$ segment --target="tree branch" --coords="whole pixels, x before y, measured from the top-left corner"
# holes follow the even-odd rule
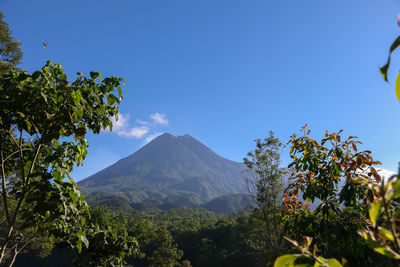
[[[9,227],[11,227],[11,222],[9,213],[8,208],[7,194],[6,187],[6,177],[4,165],[5,160],[4,159],[3,155],[3,151],[1,151],[1,161],[2,181],[2,196],[3,204],[6,216],[7,222]]]
[[[25,182],[24,181],[24,186],[20,197],[18,201],[17,205],[14,211],[12,221],[11,219],[12,224],[14,224],[16,220],[17,215],[23,199],[24,199],[26,191],[27,191],[27,187],[29,183],[29,176],[30,176],[32,172],[36,161],[42,144],[39,143],[36,150],[35,155],[33,160]]]

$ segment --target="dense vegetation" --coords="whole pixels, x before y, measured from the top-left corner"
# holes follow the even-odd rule
[[[256,147],[244,160],[248,170],[247,185],[255,206],[236,213],[226,214],[216,213],[200,208],[178,208],[141,211],[120,199],[110,199],[111,205],[101,194],[94,204],[110,206],[114,209],[109,211],[103,207],[89,207],[69,174],[73,167],[82,163],[86,155],[88,145],[85,136],[88,130],[97,133],[112,125],[110,118],[118,114],[118,106],[122,98],[121,79],[112,76],[104,79],[95,71],[87,78],[80,73],[75,81],[68,80],[60,64],[47,63],[42,69],[31,74],[16,68],[22,56],[18,41],[13,40],[9,30],[0,13],[1,48],[0,81],[0,145],[1,167],[0,262],[7,265],[36,266],[113,266],[117,265],[154,266],[272,266],[397,266],[400,259],[400,215],[398,207],[400,196],[400,182],[398,174],[384,180],[375,167],[381,163],[373,158],[370,151],[359,151],[358,146],[361,142],[354,136],[342,137],[342,131],[327,134],[319,141],[312,139],[306,124],[299,135],[294,134],[289,141],[291,159],[289,184],[284,186],[282,182],[283,171],[280,167],[280,154],[281,142],[272,134],[263,140],[256,140]],[[386,80],[390,61],[381,70]],[[400,45],[398,38],[391,48],[390,53]],[[316,208],[309,208],[313,202]]]

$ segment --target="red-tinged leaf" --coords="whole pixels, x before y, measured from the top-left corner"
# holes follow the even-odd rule
[[[352,142],[352,147],[355,152],[357,152],[357,146],[353,143]]]

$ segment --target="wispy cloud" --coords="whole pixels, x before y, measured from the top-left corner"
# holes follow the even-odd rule
[[[142,125],[149,125],[150,123],[150,122],[139,119],[137,119],[136,122]]]
[[[113,126],[113,132],[117,133],[120,137],[133,138],[140,139],[147,135],[150,131],[158,125],[167,125],[168,121],[165,115],[157,112],[149,116],[151,120],[149,121],[138,119],[135,121],[140,125],[132,126],[130,124],[130,114],[123,114],[119,113],[117,121],[116,118],[112,118]],[[147,136],[146,143],[150,142],[153,139],[163,133],[158,133]]]
[[[168,120],[165,118],[165,114],[161,114],[157,112],[154,114],[150,115],[150,117],[153,121],[154,125],[155,124],[167,125],[168,124]]]

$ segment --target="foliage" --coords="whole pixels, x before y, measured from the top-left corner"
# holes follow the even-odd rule
[[[138,243],[135,237],[128,232],[127,221],[123,218],[117,218],[111,215],[109,211],[101,207],[100,207],[90,209],[90,217],[88,214],[85,218],[84,230],[81,234],[85,237],[83,240],[88,243],[87,246],[81,246],[81,251],[74,263],[75,266],[121,266],[126,264],[124,259],[129,256],[139,256]],[[79,233],[76,238],[80,237]]]
[[[289,185],[285,191],[284,200],[284,234],[293,239],[301,239],[304,235],[311,236],[323,252],[323,256],[334,257],[346,257],[351,265],[370,264],[374,256],[357,234],[357,229],[367,225],[368,201],[368,187],[354,182],[353,178],[361,176],[371,182],[379,182],[381,179],[374,166],[381,163],[372,158],[370,151],[358,151],[357,144],[361,144],[356,137],[350,136],[346,138],[341,137],[341,130],[337,133],[325,133],[325,137],[319,142],[308,137],[310,132],[305,125],[301,130],[303,135],[299,137],[294,133],[289,142],[291,146],[290,155],[294,161],[288,166],[294,170],[291,176]],[[320,203],[315,210],[310,211],[305,204],[298,200],[301,191],[303,199],[312,202],[316,201]]]
[[[183,255],[183,251],[179,249],[173,238],[170,231],[169,231],[164,227],[155,225],[148,220],[142,217],[143,218],[130,218],[130,222],[132,222],[129,228],[131,235],[136,237],[139,243],[140,250],[140,254],[136,255],[126,261],[134,266],[163,266],[167,267],[171,266],[191,266],[190,262],[187,260],[180,261]]]
[[[256,139],[256,149],[247,154],[248,158],[244,158],[244,162],[247,167],[247,175],[246,182],[248,189],[250,195],[262,213],[265,222],[266,244],[267,245],[266,249],[276,248],[278,245],[278,239],[281,232],[281,217],[280,213],[281,207],[281,201],[280,197],[282,193],[283,189],[282,175],[284,174],[283,170],[279,168],[281,163],[280,156],[280,152],[282,145],[278,138],[275,138],[273,132],[271,131],[268,138],[266,138],[262,141],[261,139]]]
[[[87,210],[87,205],[69,174],[74,165],[81,165],[87,153],[88,141],[84,138],[88,130],[96,134],[106,127],[112,127],[111,117],[117,115],[118,107],[122,97],[120,85],[122,79],[114,77],[102,79],[99,73],[93,71],[88,79],[80,73],[75,81],[69,82],[60,64],[53,65],[49,60],[42,69],[31,74],[17,69],[12,69],[0,76],[0,138],[1,174],[1,208],[4,215],[1,225],[1,263],[4,259],[4,255],[11,253],[11,265],[20,251],[38,234],[42,232],[56,231],[66,233],[74,242],[69,244],[80,249],[83,245],[88,246],[83,230],[84,222],[80,219]],[[25,235],[25,230],[33,227],[34,231],[32,235]],[[114,95],[114,89],[118,89],[118,97]],[[66,176],[69,180],[65,181]]]
[[[393,259],[400,260],[400,219],[398,207],[398,201],[400,197],[400,184],[399,175],[394,175],[386,181],[383,178],[380,184],[372,183],[362,177],[360,177],[355,181],[367,185],[370,190],[370,203],[369,214],[370,224],[359,230],[358,232],[366,241],[371,248],[377,252],[389,258]]]
[[[148,258],[149,265],[154,267],[158,266],[167,267],[179,266],[180,265],[178,260],[183,256],[183,251],[178,249],[173,243],[172,235],[165,229],[159,228],[155,233],[155,239],[152,244],[156,247]]]
[[[344,265],[346,261],[343,258],[341,263],[334,258],[326,259],[322,257],[317,255],[318,249],[315,244],[311,253],[310,249],[312,242],[312,238],[307,236],[303,237],[303,245],[299,245],[297,241],[286,238],[285,239],[294,245],[302,253],[298,254],[289,254],[283,255],[277,258],[274,264],[274,267],[292,267],[296,266],[301,267],[299,266],[305,267],[310,266],[318,267],[322,266],[327,267],[340,267]],[[300,260],[298,259],[302,260],[307,259],[308,262],[314,262],[314,264],[307,263],[295,264],[296,260]]]
[[[400,34],[395,40],[390,47],[387,62],[383,67],[379,68],[384,80],[387,82],[388,82],[388,72],[391,62],[391,54],[399,47],[400,43]],[[395,87],[395,91],[397,99],[400,101],[400,72],[399,72],[396,79]],[[398,23],[400,27],[400,23],[398,21]]]
[[[19,64],[21,61],[23,52],[20,48],[20,42],[13,39],[11,30],[9,28],[7,23],[3,19],[3,14],[4,13],[0,12],[0,74],[3,73]]]

